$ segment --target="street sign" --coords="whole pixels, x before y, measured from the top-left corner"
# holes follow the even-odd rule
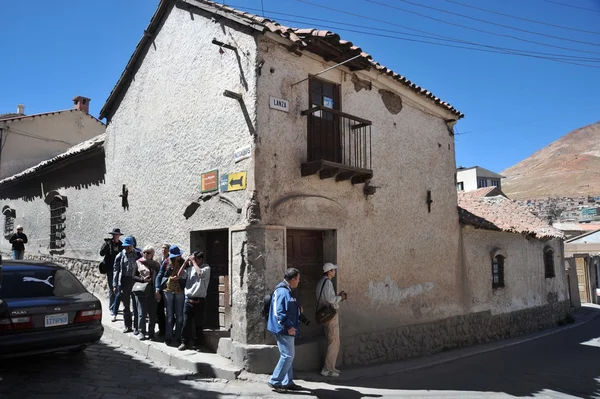
[[[229,175],[227,174],[222,174],[220,177],[220,183],[219,181],[220,188],[220,192],[227,192],[228,190],[228,181]]]
[[[289,102],[286,100],[273,97],[270,97],[270,108],[286,112],[289,112]]]
[[[238,162],[244,159],[251,157],[251,147],[249,144],[248,146],[237,149],[234,153],[234,162]]]
[[[214,170],[201,174],[201,192],[203,193],[218,190],[218,170]]]
[[[227,191],[235,191],[242,190],[246,189],[247,183],[246,175],[247,177],[247,172],[237,172],[235,173],[229,173],[227,183]]]

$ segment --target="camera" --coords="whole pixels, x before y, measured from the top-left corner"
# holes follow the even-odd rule
[[[300,313],[299,318],[300,322],[307,326],[309,326],[311,322],[310,321],[310,320],[305,317],[304,314]]]

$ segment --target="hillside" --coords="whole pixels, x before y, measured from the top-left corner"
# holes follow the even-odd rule
[[[499,173],[507,177],[502,181],[502,189],[511,199],[530,199],[560,196],[600,195],[600,122],[593,124],[574,130],[522,161]]]

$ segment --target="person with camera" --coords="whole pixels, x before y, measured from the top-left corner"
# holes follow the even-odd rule
[[[99,254],[104,258],[99,267],[101,273],[107,275],[107,283],[109,290],[109,311],[112,317],[112,322],[116,321],[118,311],[117,298],[119,294],[114,292],[113,285],[113,271],[115,258],[122,250],[122,244],[120,240],[122,234],[119,228],[115,228],[110,232],[111,238],[105,238]]]
[[[204,341],[203,331],[204,319],[205,301],[210,280],[210,266],[204,262],[204,256],[202,252],[197,251],[190,255],[186,260],[178,273],[179,278],[185,281],[185,287],[184,291],[185,295],[182,342],[178,349],[183,350],[190,348],[195,345],[197,350]],[[195,336],[192,330],[192,322],[195,327]]]
[[[347,294],[343,291],[336,295],[332,280],[336,275],[338,266],[329,262],[324,264],[323,269],[323,276],[317,284],[316,290],[317,302],[317,309],[329,305],[336,309],[336,315],[324,324],[328,344],[326,354],[324,366],[321,371],[321,375],[328,377],[339,377],[340,371],[335,368],[340,347],[339,326],[339,320],[337,310],[339,307],[339,303],[347,299]]]
[[[300,273],[298,269],[292,268],[288,268],[285,273],[284,280],[277,285],[272,295],[267,324],[267,330],[274,334],[280,354],[280,358],[268,383],[269,386],[277,391],[286,390],[299,390],[303,389],[293,382],[293,362],[295,355],[295,340],[299,335],[299,327],[301,310],[292,291],[297,288],[300,282]]]
[[[169,254],[167,259],[163,263],[156,278],[155,296],[158,301],[160,291],[162,290],[162,298],[165,302],[166,318],[164,341],[166,345],[170,346],[173,341],[173,328],[175,323],[175,340],[180,342],[183,323],[184,293],[178,273],[183,265],[183,252],[178,245],[171,245],[169,249]]]

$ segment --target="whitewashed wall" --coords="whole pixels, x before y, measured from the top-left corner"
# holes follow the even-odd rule
[[[307,158],[307,120],[300,112],[308,108],[308,81],[291,87],[295,83],[330,66],[307,53],[301,57],[295,56],[273,41],[260,39],[260,59],[265,61],[258,83],[258,134],[256,184],[260,188],[259,195],[263,223],[298,228],[337,230],[337,260],[340,266],[337,288],[349,293],[349,301],[341,306],[343,336],[444,318],[464,312],[461,297],[459,231],[456,188],[454,183],[455,163],[454,139],[440,115],[450,119],[451,114],[435,111],[436,107],[390,79],[372,72],[367,73],[357,72],[358,78],[372,82],[372,88],[356,89],[352,75],[342,67],[320,75],[322,79],[341,84],[342,111],[372,121],[373,185],[379,187],[375,195],[366,199],[362,191],[363,184],[353,186],[349,181],[336,183],[334,179],[321,180],[318,176],[301,177],[300,166]],[[379,89],[396,92],[403,98],[403,108],[398,114],[392,114],[383,103]],[[269,96],[289,100],[290,113],[269,109]],[[429,214],[426,202],[426,190],[431,190],[433,203]],[[295,198],[280,201],[291,195]]]

